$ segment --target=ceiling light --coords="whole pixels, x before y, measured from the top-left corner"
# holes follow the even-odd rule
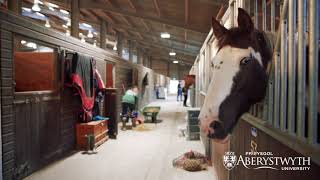
[[[176,60],[172,62],[175,64],[178,64],[180,62]]]
[[[65,28],[68,29],[68,26],[64,24],[61,26]]]
[[[48,7],[57,8],[59,8],[59,6],[55,4],[49,2],[47,3]]]
[[[91,25],[86,23],[82,23],[82,25],[88,28],[92,28],[92,26]]]
[[[45,17],[45,15],[41,13],[37,12],[36,11],[36,15],[37,15],[41,17]]]
[[[70,30],[66,30],[66,36],[70,36]]]
[[[117,47],[118,46],[114,45],[113,50],[116,51],[117,51]]]
[[[69,17],[63,16],[61,18],[67,21],[71,20],[70,19]]]
[[[21,40],[21,44],[24,44],[22,45],[26,44],[26,41],[25,40]]]
[[[48,6],[49,10],[54,11],[56,10],[52,7],[50,5],[49,8]]]
[[[31,9],[30,8],[22,7],[23,12],[24,11],[31,12]]]
[[[93,34],[92,34],[91,30],[89,30],[87,36],[89,38],[93,38]]]
[[[161,38],[167,39],[170,38],[170,34],[166,32],[164,32],[160,34]]]
[[[68,26],[71,26],[71,20],[69,18],[66,25]]]
[[[172,51],[170,52],[169,53],[170,56],[175,56],[176,54],[176,52]]]
[[[37,45],[34,43],[30,42],[25,45],[30,48],[37,49]]]
[[[68,11],[61,9],[60,8],[60,12],[64,14],[67,14],[68,16],[69,12]]]
[[[37,3],[34,3],[33,7],[32,5],[32,10],[36,12],[40,12],[41,10],[40,5],[39,7],[38,1]],[[34,1],[36,2],[36,0]]]
[[[45,27],[50,28],[51,26],[49,20],[46,20],[46,22]]]

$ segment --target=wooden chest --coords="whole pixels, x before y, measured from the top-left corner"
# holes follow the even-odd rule
[[[93,121],[86,123],[79,123],[76,125],[77,141],[77,148],[80,149],[88,149],[88,136],[93,135],[94,137],[95,147],[99,146],[100,145],[105,142],[108,138],[108,133],[107,135],[108,129],[108,125],[107,120],[103,120],[99,121]]]

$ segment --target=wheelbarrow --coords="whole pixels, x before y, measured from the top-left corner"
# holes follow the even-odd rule
[[[146,120],[150,117],[151,117],[152,122],[155,123],[156,123],[158,113],[159,113],[161,108],[159,107],[161,106],[146,106],[141,110],[143,115]]]

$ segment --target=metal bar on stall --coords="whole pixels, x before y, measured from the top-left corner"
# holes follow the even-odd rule
[[[286,129],[287,119],[287,73],[288,69],[287,64],[288,64],[287,55],[287,20],[282,20],[280,26],[281,24],[281,42],[280,49],[281,69],[281,85],[280,112],[281,112],[280,117],[280,126],[281,130],[285,130]]]
[[[271,24],[271,32],[275,32],[276,31],[275,28],[275,21],[276,23],[275,18],[275,0],[271,0],[271,15],[270,16],[271,20],[270,18]]]
[[[234,0],[230,0],[229,2],[229,6],[230,18],[230,23],[231,27],[234,27],[234,19],[235,21],[234,12],[234,8],[235,10],[234,5]]]
[[[317,130],[318,130],[317,110],[318,104],[317,106],[318,96],[318,70],[319,72],[318,65],[318,56],[319,44],[318,40],[319,36],[319,32],[318,28],[319,18],[317,12],[320,9],[317,9],[318,5],[318,0],[310,0],[309,3],[309,59],[309,85],[308,118],[308,143],[313,144],[317,143],[317,134],[318,134]]]
[[[296,68],[295,47],[295,39],[296,19],[295,6],[296,0],[290,0],[289,2],[289,6],[288,27],[288,132],[290,133],[294,133],[295,129],[296,111],[295,107],[296,103]]]
[[[273,119],[273,126],[277,128],[279,128],[279,124],[280,107],[279,109],[280,103],[280,55],[278,52],[274,54],[274,89],[274,94]]]
[[[266,11],[267,7],[266,9],[267,4],[266,6],[266,0],[262,0],[262,27],[264,31],[267,31],[267,9]]]
[[[298,52],[297,56],[298,62],[298,67],[297,76],[298,80],[297,95],[297,134],[299,138],[301,138],[305,136],[305,99],[306,96],[305,91],[306,84],[305,86],[306,68],[306,59],[305,36],[305,26],[306,24],[304,20],[305,18],[305,4],[306,4],[304,0],[298,0]]]
[[[273,115],[274,99],[274,83],[273,85],[274,77],[274,66],[273,66],[271,71],[268,83],[268,94],[267,92],[268,98],[267,106],[268,110],[268,119],[267,119],[270,124],[272,124],[273,120]]]
[[[259,17],[258,8],[259,4],[258,6],[258,0],[255,0],[254,5],[254,18],[255,28],[258,29],[259,29],[259,21],[258,23]]]

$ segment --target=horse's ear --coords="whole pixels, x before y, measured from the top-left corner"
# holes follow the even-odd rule
[[[244,9],[240,8],[238,8],[238,24],[239,28],[247,32],[252,32],[254,30],[254,26],[252,21],[249,15]]]
[[[222,25],[221,25],[219,21],[217,21],[213,16],[212,19],[212,24],[213,32],[214,36],[218,38],[218,39],[224,35],[228,30]]]

